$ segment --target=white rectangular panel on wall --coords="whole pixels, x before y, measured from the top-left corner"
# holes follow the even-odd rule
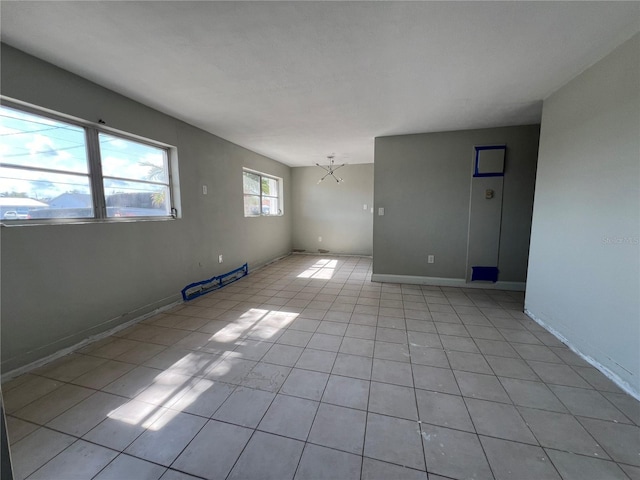
[[[504,173],[504,158],[505,150],[501,148],[490,149],[488,148],[484,148],[480,150],[476,150],[474,177],[489,176],[498,176]]]

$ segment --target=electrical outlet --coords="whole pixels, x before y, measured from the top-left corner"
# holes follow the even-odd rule
[[[218,261],[219,263],[223,263],[223,255],[218,255]]]
[[[384,207],[379,207],[378,210],[378,215],[380,216],[384,216],[385,212],[385,211]]]
[[[322,240],[322,236],[319,236],[318,238],[318,242],[320,242],[321,244]]]
[[[363,205],[363,210],[367,211],[366,210],[368,209],[368,205],[366,204]]]
[[[428,263],[431,264],[435,263],[435,256],[433,255],[428,255]]]
[[[202,187],[202,191],[203,195],[207,195],[208,191],[208,189],[206,185],[203,185]]]

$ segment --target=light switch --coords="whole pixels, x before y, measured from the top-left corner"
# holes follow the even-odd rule
[[[380,216],[384,216],[385,212],[385,211],[384,207],[379,207],[378,210],[378,215]]]
[[[208,191],[207,186],[205,185],[202,186],[202,191],[203,195],[207,195]]]
[[[365,212],[368,208],[367,204],[364,204],[363,206],[363,210],[365,210]]]

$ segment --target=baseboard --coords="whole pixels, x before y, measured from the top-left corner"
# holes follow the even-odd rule
[[[175,295],[154,303],[165,303],[159,307],[153,307],[154,304],[143,306],[136,310],[153,310],[126,321],[106,330],[92,335],[91,330],[103,328],[111,323],[122,321],[124,315],[116,318],[110,319],[84,332],[77,333],[71,337],[66,337],[26,353],[25,356],[38,359],[14,368],[8,367],[10,371],[2,373],[0,380],[2,382],[33,370],[97,341],[112,335],[157,314],[172,308],[183,302],[179,295]],[[251,265],[250,273],[255,272],[271,264],[288,257],[292,253],[287,253],[272,259]],[[54,353],[38,358],[37,350],[54,351]],[[14,357],[5,361],[3,364],[20,363],[20,357]],[[135,315],[135,310],[125,316]],[[82,338],[78,342],[72,338]],[[69,342],[73,342],[71,346],[66,346]],[[57,343],[61,347],[56,347]]]
[[[494,282],[468,282],[464,279],[460,278],[429,277],[405,275],[381,274],[372,274],[371,280],[374,282],[387,283],[393,283],[423,285],[469,288],[516,291],[525,291],[526,282],[508,282],[502,281]]]
[[[87,337],[73,344],[73,345],[56,350],[54,353],[38,359],[27,364],[15,368],[1,375],[0,380],[3,383],[8,380],[33,370],[86,346],[116,333],[140,322],[146,319],[170,309],[182,303],[182,299],[180,298],[146,313],[120,324],[107,330]],[[42,347],[49,350],[55,347],[55,343],[68,343],[68,337]],[[107,320],[103,325],[116,321],[123,317]],[[30,356],[34,356],[35,351],[29,352]],[[81,332],[78,336],[84,335]],[[175,298],[175,295],[170,298]],[[92,328],[98,328],[98,326]]]
[[[278,262],[293,254],[290,252],[282,255],[269,260],[258,262],[253,264],[249,264],[249,274],[250,274],[259,270],[274,263]]]
[[[621,389],[634,398],[640,401],[640,392],[636,391],[631,385],[609,369],[590,356],[583,353],[558,331],[544,322],[527,309],[523,311],[528,317],[553,335],[564,344],[585,361],[601,372]]]
[[[172,308],[177,305],[183,303],[179,295],[175,295],[154,303],[170,302],[154,308],[153,304],[144,306],[136,310],[142,310],[153,309],[148,312],[126,321],[106,330],[92,335],[89,332],[122,320],[123,316],[111,319],[93,327],[84,333],[76,334],[73,336],[82,340],[76,341],[67,337],[29,352],[24,356],[34,357],[38,359],[11,369],[0,376],[0,381],[3,382],[33,370],[97,341],[112,335],[157,314]],[[255,272],[271,264],[288,257],[292,253],[287,253],[278,257],[251,265],[250,273]],[[55,351],[51,354],[38,358],[37,350]],[[20,363],[19,356],[6,360],[5,364]],[[62,346],[68,345],[71,340],[72,346]],[[135,310],[127,315],[135,314]],[[59,349],[54,345],[60,344]]]

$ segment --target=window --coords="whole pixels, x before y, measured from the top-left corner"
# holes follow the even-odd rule
[[[170,201],[170,189],[167,153],[164,149],[105,134],[99,133],[99,143],[102,162],[103,186],[108,217],[137,216],[168,216],[171,210]]]
[[[282,204],[281,197],[282,179],[246,169],[243,169],[243,176],[244,202],[244,209],[245,217],[254,216],[273,216],[282,215]]]
[[[47,114],[34,113],[0,105],[0,219],[5,220],[56,219],[100,219],[160,217],[171,217],[176,211],[173,207],[170,168],[170,149],[99,129],[92,126],[66,120]]]

